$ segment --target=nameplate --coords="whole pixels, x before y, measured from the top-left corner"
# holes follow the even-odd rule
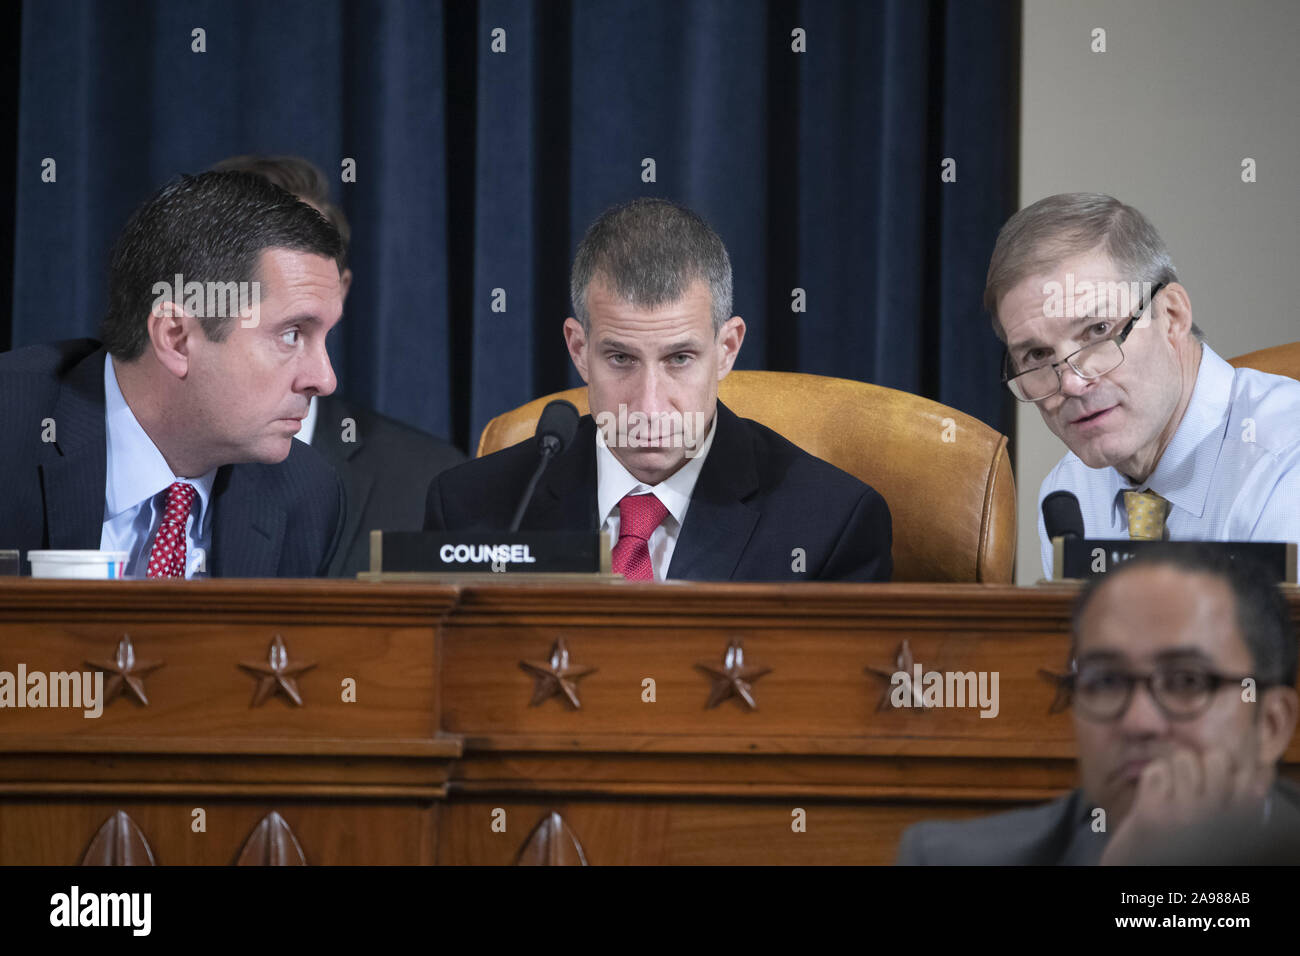
[[[609,573],[609,552],[606,536],[593,532],[394,532],[372,531],[370,573],[377,573],[499,574]]]
[[[1105,574],[1153,546],[1165,548],[1183,546],[1209,548],[1226,553],[1229,557],[1246,556],[1258,563],[1274,583],[1293,584],[1297,583],[1297,544],[1281,542],[1217,542],[1205,541],[1191,542],[1149,541],[1125,539],[1067,539],[1058,537],[1053,539],[1053,580],[1087,579]]]

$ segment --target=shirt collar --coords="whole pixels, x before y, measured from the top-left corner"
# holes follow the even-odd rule
[[[112,518],[153,498],[176,481],[185,481],[197,489],[198,507],[193,528],[203,529],[208,518],[210,497],[217,468],[197,478],[178,477],[173,474],[164,457],[136,419],[120,390],[116,377],[111,355],[106,355],[104,372],[107,462],[107,481],[105,501],[105,520]]]
[[[306,444],[311,445],[313,439],[318,417],[318,396],[312,396],[307,415],[303,420],[299,431],[294,437]]]
[[[1206,344],[1202,344],[1202,353],[1193,393],[1178,427],[1148,480],[1140,486],[1134,486],[1114,468],[1110,469],[1116,509],[1123,509],[1122,491],[1148,487],[1177,507],[1198,517],[1202,517],[1224,437],[1230,410],[1235,370]]]
[[[609,448],[602,429],[596,427],[598,506],[599,522],[602,526],[615,510],[624,496],[631,494],[654,493],[680,527],[688,510],[693,490],[711,446],[716,428],[717,417],[716,410],[706,437],[696,455],[687,458],[684,464],[671,476],[654,486],[647,485],[632,476]]]

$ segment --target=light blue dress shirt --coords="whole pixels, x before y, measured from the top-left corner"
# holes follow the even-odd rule
[[[1045,577],[1051,578],[1053,549],[1045,530],[1040,503],[1054,490],[1068,490],[1078,497],[1087,538],[1128,539],[1128,519],[1121,492],[1149,488],[1172,503],[1165,527],[1169,540],[1269,541],[1300,542],[1300,381],[1249,369],[1235,369],[1205,344],[1194,389],[1182,421],[1146,483],[1136,487],[1114,468],[1089,469],[1074,453],[1067,454],[1043,480],[1039,493],[1038,526]]]
[[[107,458],[105,502],[100,549],[128,552],[125,577],[145,578],[150,552],[165,511],[168,487],[175,481],[187,482],[196,488],[197,495],[186,524],[186,578],[209,576],[208,558],[211,536],[211,493],[217,469],[197,478],[175,476],[161,453],[141,426],[123,397],[116,379],[111,356],[106,355],[104,372]]]

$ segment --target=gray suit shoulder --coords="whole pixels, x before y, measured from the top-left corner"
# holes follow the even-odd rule
[[[968,820],[954,821],[942,820],[917,823],[906,829],[900,842],[896,863],[900,865],[1051,865],[1061,863],[1068,848],[1072,827],[1078,822],[1079,792],[1072,792],[1045,804]]]

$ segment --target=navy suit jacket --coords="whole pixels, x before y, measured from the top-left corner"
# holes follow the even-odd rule
[[[741,419],[719,402],[713,443],[700,472],[666,577],[697,580],[768,581],[821,580],[888,581],[892,572],[890,512],[878,492],[845,472],[801,450],[775,432],[752,420]],[[505,530],[539,459],[532,439],[441,473],[430,485],[425,512],[425,530]],[[590,415],[582,417],[574,440],[548,467],[524,516],[520,530],[598,530],[595,422]],[[805,571],[795,570],[795,549],[803,549]]]
[[[1094,865],[1101,859],[1108,835],[1092,830],[1094,808],[1081,789],[1076,790],[1045,804],[967,820],[926,821],[909,826],[902,836],[896,860],[897,865],[978,865],[1025,866]],[[1171,836],[1169,844],[1143,847],[1143,864],[1204,865],[1295,864],[1300,861],[1300,791],[1293,782],[1278,778],[1271,791],[1272,812],[1268,823],[1218,818]]]
[[[353,578],[370,567],[370,530],[417,531],[422,525],[428,483],[435,475],[467,459],[463,453],[451,445],[403,423],[332,395],[319,399],[315,432],[311,445],[334,467],[344,484],[347,507],[342,539],[329,570],[329,576]],[[353,426],[349,441],[343,441],[341,422],[350,418]]]
[[[31,573],[25,552],[37,549],[99,549],[104,516],[107,464],[104,377],[105,348],[91,338],[28,347],[0,355],[0,440],[5,444],[0,459],[0,548],[20,548],[23,573]],[[340,538],[343,510],[343,488],[332,468],[311,448],[295,440],[288,458],[280,464],[229,464],[218,469],[212,492],[212,535],[208,568],[212,577],[306,577],[324,575]],[[55,441],[44,441],[47,424],[52,425]]]

